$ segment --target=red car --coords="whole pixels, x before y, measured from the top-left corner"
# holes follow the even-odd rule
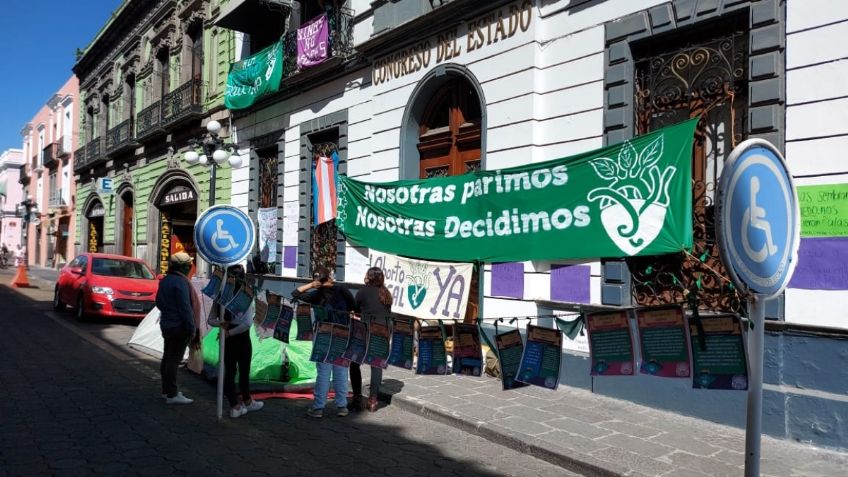
[[[96,316],[143,319],[154,306],[159,281],[144,261],[135,258],[99,253],[86,253],[78,256],[61,270],[55,287],[53,305],[55,310],[59,311],[70,305],[75,309],[77,319],[82,319],[89,315]]]

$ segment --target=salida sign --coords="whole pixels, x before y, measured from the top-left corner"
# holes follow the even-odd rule
[[[469,263],[448,263],[427,261],[404,258],[380,252],[372,249],[370,253],[370,264],[383,270],[386,286],[391,292],[393,297],[392,312],[421,319],[434,320],[447,320],[462,319],[465,315],[470,288],[473,265]]]
[[[675,253],[691,247],[691,155],[696,118],[620,144],[562,159],[500,170],[491,170],[451,177],[383,183],[365,183],[340,176],[338,225],[350,241],[358,245],[406,256],[432,260],[504,262],[529,260],[580,259]]]

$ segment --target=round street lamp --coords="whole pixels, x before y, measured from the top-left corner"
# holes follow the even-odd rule
[[[215,181],[217,168],[227,163],[233,168],[240,168],[243,160],[237,155],[231,155],[236,149],[235,144],[227,143],[217,135],[222,127],[218,121],[212,120],[206,124],[207,133],[197,139],[189,139],[190,149],[184,153],[184,159],[188,165],[198,164],[211,167],[209,190],[209,207],[213,206],[215,201]]]

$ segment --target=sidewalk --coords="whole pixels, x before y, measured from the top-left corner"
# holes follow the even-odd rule
[[[476,378],[461,376],[420,376],[391,366],[384,374],[384,391],[392,395],[391,404],[436,421],[449,424],[497,443],[586,475],[705,476],[743,476],[745,431],[590,393],[584,390],[561,385],[557,392],[533,386],[502,392],[499,380],[489,377]],[[762,436],[761,475],[782,476],[835,476],[848,474],[848,453],[833,452]]]

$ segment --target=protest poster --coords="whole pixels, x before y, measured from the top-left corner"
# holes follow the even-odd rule
[[[371,266],[382,269],[385,278],[384,283],[393,297],[392,312],[425,320],[461,320],[465,317],[473,269],[473,263],[458,263],[436,262],[400,257],[370,249],[369,259]]]
[[[317,362],[326,362],[329,355],[332,342],[332,333],[333,323],[322,323],[318,325],[313,337],[312,350],[310,357],[310,361]]]
[[[445,347],[445,342],[440,326],[422,326],[419,331],[418,338],[418,358],[416,370],[416,374],[431,375],[444,375],[447,371],[447,355]]]
[[[675,377],[688,378],[691,374],[689,355],[689,345],[683,309],[678,306],[653,309],[643,309],[637,311],[637,318],[641,355],[640,373],[664,377]]]
[[[531,325],[527,325],[527,340],[519,367],[519,373],[516,379],[521,382],[546,388],[556,390],[558,386],[560,374],[562,351],[562,334],[560,330]]]
[[[386,369],[389,363],[390,345],[391,330],[390,325],[390,321],[388,317],[366,317],[362,317],[367,320],[369,328],[368,341],[366,355],[364,363],[377,368]]]
[[[277,254],[276,248],[277,242],[277,207],[261,208],[257,210],[257,217],[259,232],[259,236],[260,258],[262,262],[269,263],[275,263]]]
[[[480,377],[482,368],[482,350],[479,329],[476,324],[458,323],[454,325],[453,340],[453,373]]]
[[[267,302],[260,300],[256,300],[255,305],[254,324],[257,337],[261,340],[272,336],[277,317],[273,314],[269,313],[271,306]]]
[[[625,310],[614,312],[589,313],[586,318],[589,338],[591,365],[591,376],[630,375],[634,374],[634,360],[633,345],[628,314]]]
[[[366,356],[368,340],[368,326],[364,321],[354,319],[350,321],[350,336],[343,357],[350,361],[358,364],[362,364]]]
[[[693,388],[708,389],[748,390],[747,364],[741,319],[734,315],[700,316],[700,327],[703,332],[702,337],[696,318],[690,318],[689,323],[694,371],[693,376]],[[700,343],[703,337],[703,349]]]
[[[413,360],[414,323],[413,319],[395,318],[392,332],[391,347],[388,364],[412,370]]]
[[[497,355],[501,373],[501,377],[503,390],[515,389],[526,386],[526,384],[516,380],[520,366],[523,353],[524,347],[520,331],[516,329],[496,335],[495,340],[497,351]]]
[[[233,298],[236,288],[236,281],[234,277],[228,277],[224,283],[221,291],[217,298],[216,302],[226,306]]]
[[[285,303],[281,305],[278,319],[273,332],[273,337],[285,343],[289,343],[289,337],[291,326],[294,316],[294,311],[292,305]]]
[[[336,366],[349,367],[350,361],[344,357],[350,335],[349,328],[348,326],[332,323],[331,326],[331,341],[329,351],[324,362]]]
[[[297,57],[296,64],[299,69],[317,65],[325,61],[328,57],[329,24],[327,15],[323,14],[316,17],[302,25],[297,30]]]
[[[254,292],[252,286],[244,285],[239,288],[235,295],[225,306],[225,309],[235,315],[239,315],[245,313],[249,309],[253,302],[254,296]]]
[[[213,301],[221,290],[222,281],[223,277],[223,273],[220,269],[216,269],[213,273],[209,281],[205,287],[201,290],[203,294],[213,299]]]
[[[297,324],[297,331],[296,340],[305,341],[309,341],[313,340],[313,323],[311,306],[306,304],[298,304],[296,308],[295,317]]]

